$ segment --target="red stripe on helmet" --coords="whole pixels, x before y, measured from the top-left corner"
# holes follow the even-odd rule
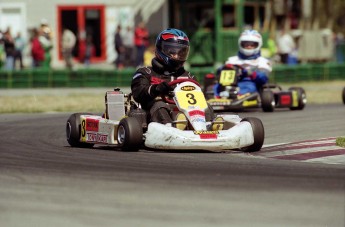
[[[170,38],[176,39],[180,39],[180,40],[182,39],[188,41],[189,41],[188,37],[177,36],[173,34],[169,33],[164,33],[166,34],[162,34],[162,36],[163,40],[172,39]]]
[[[176,36],[172,34],[168,33],[164,34],[162,34],[162,38],[165,40],[173,38],[177,37]]]

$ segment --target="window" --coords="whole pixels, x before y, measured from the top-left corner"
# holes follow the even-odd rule
[[[225,28],[232,28],[236,26],[235,19],[236,19],[235,14],[235,6],[233,5],[224,5],[222,6],[223,26]]]

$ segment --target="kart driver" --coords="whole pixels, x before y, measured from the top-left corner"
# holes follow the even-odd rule
[[[225,64],[217,70],[217,75],[215,76],[219,79],[220,74],[221,70],[226,68],[230,68],[234,66],[240,66],[241,68],[238,80],[239,95],[250,93],[258,92],[258,88],[267,83],[269,74],[272,70],[269,60],[261,56],[260,52],[262,45],[262,38],[260,34],[255,30],[244,30],[238,40],[239,50],[237,56],[229,57]],[[219,99],[222,87],[218,82],[214,87],[214,96]]]
[[[182,77],[196,80],[189,72],[185,70],[183,66],[188,57],[190,46],[188,37],[183,31],[173,28],[169,28],[162,31],[157,37],[155,45],[155,56],[152,60],[152,66],[139,68],[134,74],[131,85],[131,89],[134,100],[140,104],[142,109],[143,109],[148,113],[149,121],[159,122],[163,124],[170,123],[172,122],[171,111],[168,104],[163,101],[162,100],[161,96],[167,95],[174,89],[168,85],[168,82],[175,80]]]

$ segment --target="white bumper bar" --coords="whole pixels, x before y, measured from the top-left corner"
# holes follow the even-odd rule
[[[211,138],[202,138],[203,136],[196,134],[192,131],[184,131],[168,126],[153,122],[149,124],[147,132],[145,134],[145,146],[156,149],[188,150],[213,150],[215,151],[236,149],[249,146],[254,143],[254,138],[252,128],[250,123],[244,121],[227,130],[223,130]]]

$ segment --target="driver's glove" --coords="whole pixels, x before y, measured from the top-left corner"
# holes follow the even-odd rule
[[[243,78],[248,77],[252,80],[254,80],[256,77],[256,72],[250,69],[242,69],[242,73],[240,77],[241,79],[245,79]]]
[[[152,85],[151,89],[153,94],[157,96],[160,95],[168,95],[170,91],[172,91],[173,90],[171,86],[169,86],[169,84],[165,81],[163,82],[159,83],[161,84]]]

